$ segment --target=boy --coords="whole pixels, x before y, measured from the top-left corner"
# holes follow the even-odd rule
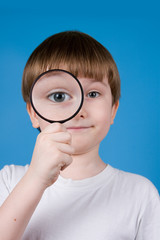
[[[160,202],[158,193],[152,183],[143,177],[118,170],[104,163],[100,158],[98,152],[100,142],[108,133],[110,126],[113,122],[119,105],[120,91],[120,80],[116,65],[110,53],[99,43],[91,37],[83,33],[74,31],[69,31],[53,35],[36,48],[30,57],[26,65],[23,76],[22,92],[33,127],[40,128],[41,132],[37,138],[30,166],[5,166],[0,173],[0,239],[7,240],[12,239],[16,240],[21,239],[25,240],[29,239],[66,240],[142,240],[160,240]],[[38,116],[31,106],[29,96],[32,83],[41,73],[51,69],[64,69],[77,76],[84,90],[84,103],[79,113],[72,119],[62,124],[58,123],[49,123]]]

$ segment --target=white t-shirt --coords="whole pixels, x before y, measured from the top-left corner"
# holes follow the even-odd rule
[[[77,180],[65,179],[60,176],[56,182],[45,191],[40,202],[37,207],[24,233],[23,240],[160,240],[160,200],[158,192],[151,182],[144,177],[118,170],[109,165],[100,173],[93,177],[82,180]],[[22,177],[28,169],[28,165],[24,167],[12,165],[6,166],[0,171],[0,203],[1,205],[16,184]]]

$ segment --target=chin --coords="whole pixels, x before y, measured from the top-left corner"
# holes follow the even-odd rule
[[[91,152],[96,149],[99,148],[99,144],[97,143],[96,145],[95,143],[93,144],[88,141],[83,140],[85,141],[79,140],[78,142],[78,139],[72,139],[72,141],[71,145],[74,147],[75,151],[73,155],[80,155],[85,154]]]

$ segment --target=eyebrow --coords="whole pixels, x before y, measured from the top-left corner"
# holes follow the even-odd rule
[[[96,79],[87,78],[86,81],[86,82],[93,83],[99,83],[105,86],[108,86],[109,85],[108,80],[106,84],[103,80],[101,81],[100,81]]]

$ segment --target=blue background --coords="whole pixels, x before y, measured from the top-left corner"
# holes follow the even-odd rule
[[[74,1],[27,1],[26,3],[21,1],[3,2],[0,3],[0,27],[1,31],[0,44],[0,81],[1,85],[0,92],[0,104],[1,108],[0,115],[0,168],[7,164],[17,164],[24,165],[30,162],[37,134],[37,130],[33,129],[26,111],[26,107],[21,95],[21,80],[24,67],[27,60],[32,51],[46,38],[55,33],[66,30],[79,30],[88,33],[104,45],[110,51],[116,62],[119,70],[122,84],[122,89],[120,105],[114,124],[111,128],[108,135],[102,143],[100,150],[100,154],[104,161],[117,168],[127,171],[143,175],[152,181],[160,192],[160,113],[159,109],[160,103],[160,24],[158,1],[146,2],[116,1],[86,1],[82,0],[78,2]]]

